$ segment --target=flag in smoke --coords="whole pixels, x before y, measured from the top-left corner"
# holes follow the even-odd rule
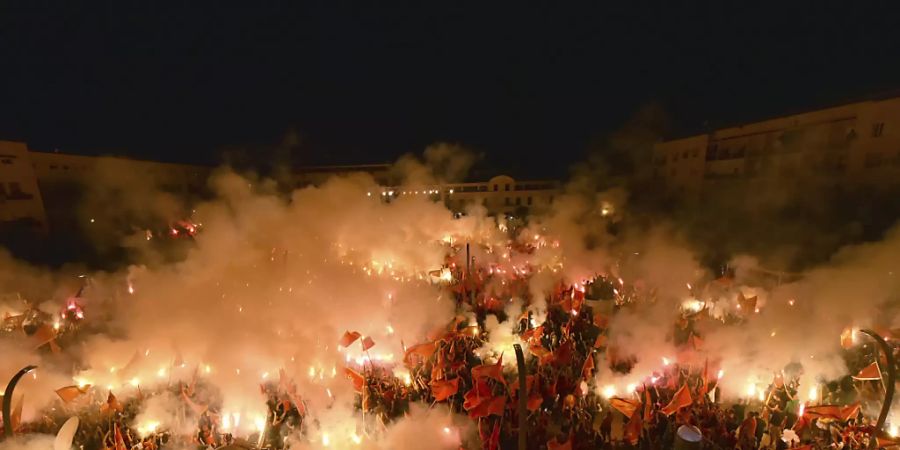
[[[64,403],[69,403],[73,401],[80,396],[86,393],[89,388],[90,390],[90,385],[81,386],[71,385],[73,386],[68,386],[58,389],[55,391],[60,398]]]
[[[339,342],[340,347],[348,348],[355,341],[360,338],[361,334],[355,331],[345,331],[345,332]]]
[[[686,384],[683,384],[681,388],[675,393],[670,403],[661,410],[665,415],[670,415],[682,408],[689,406],[693,403],[690,392]]]
[[[881,380],[881,371],[879,366],[877,362],[873,362],[868,366],[864,368],[856,375],[851,378],[862,381],[877,380]]]
[[[458,392],[459,384],[459,377],[452,380],[432,381],[430,384],[435,401],[442,401],[454,395]]]

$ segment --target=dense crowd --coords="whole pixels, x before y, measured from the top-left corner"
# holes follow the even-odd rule
[[[456,413],[469,415],[486,450],[516,448],[519,434],[519,398],[524,395],[528,449],[604,449],[611,448],[670,449],[680,440],[704,449],[863,449],[877,436],[877,449],[895,445],[892,437],[874,427],[884,388],[880,368],[875,377],[857,379],[849,376],[823,384],[817,401],[801,400],[800,367],[773,374],[770,385],[741,399],[723,399],[717,362],[702,356],[703,337],[695,330],[697,321],[708,320],[701,310],[679,310],[670,324],[672,342],[687,355],[663,363],[658,370],[622,392],[604,386],[596,373],[629,374],[639,356],[626,355],[608,341],[610,317],[653,294],[652,290],[638,294],[619,279],[598,278],[585,285],[557,285],[547,300],[546,317],[539,323],[530,309],[513,318],[503,308],[513,296],[528,301],[527,274],[496,282],[494,269],[447,262],[460,315],[419,343],[406,347],[402,364],[409,376],[398,376],[395,367],[371,362],[343,371],[355,390],[364,434],[376,436],[390,424],[408,413],[411,403],[444,404]],[[265,422],[250,436],[233,436],[215,397],[204,394],[215,389],[197,379],[151,388],[120,403],[113,393],[94,388],[81,393],[76,402],[60,393],[61,400],[43,410],[40,419],[16,424],[16,433],[53,433],[73,414],[82,420],[73,444],[82,449],[217,448],[230,445],[282,449],[317,427],[316,412],[309,410],[296,386],[284,375],[261,385],[260,402],[267,404]],[[140,425],[135,420],[148,398],[163,395],[181,401],[180,416],[193,432]],[[509,347],[499,354],[484,349],[491,338],[486,321],[489,315],[514,324],[513,331],[525,357],[526,384],[520,386],[516,369],[503,363],[517,358]],[[80,305],[71,302],[51,344],[78,332]],[[3,323],[8,332],[26,326],[33,336],[49,325],[48,318],[34,315]],[[857,348],[844,352],[848,368],[862,370],[879,357],[875,353]],[[341,340],[341,346],[366,345],[360,334],[348,331]],[[588,300],[586,291],[613,293],[602,301]],[[740,315],[720,319],[740,324]],[[754,305],[741,296],[740,301],[752,310]]]

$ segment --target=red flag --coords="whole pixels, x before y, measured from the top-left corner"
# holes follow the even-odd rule
[[[367,336],[361,341],[363,351],[367,351],[375,345],[375,344],[371,337]]]
[[[457,378],[447,381],[448,380],[440,381],[432,381],[430,384],[435,401],[442,401],[454,395],[458,392],[459,384],[459,378]]]
[[[581,375],[583,379],[589,380],[591,379],[592,373],[595,366],[594,361],[593,354],[589,353],[587,357],[583,366]]]
[[[117,411],[122,412],[123,408],[113,393],[110,390],[108,396],[106,403],[102,404],[100,408],[101,413],[104,413],[112,411]]]
[[[683,384],[681,388],[677,391],[668,405],[661,410],[666,415],[670,415],[680,409],[689,406],[693,403],[690,392],[686,384]]]
[[[644,402],[644,407],[643,420],[649,422],[652,418],[652,404],[651,397],[649,391],[645,384],[644,389],[644,395],[645,399]]]
[[[853,379],[862,381],[867,380],[881,380],[881,371],[879,366],[877,362],[873,362],[868,366],[862,369],[857,375],[852,377]]]
[[[64,403],[69,403],[74,400],[81,395],[87,392],[91,385],[87,385],[83,387],[76,386],[72,386],[67,386],[56,390],[57,395],[61,398]]]
[[[616,397],[612,397],[609,401],[611,406],[617,410],[627,417],[631,418],[640,405],[638,401],[634,400],[624,399]]]
[[[129,450],[124,441],[124,438],[119,428],[118,423],[114,424],[114,432],[115,450]]]
[[[355,331],[345,331],[345,332],[339,342],[339,345],[342,347],[347,348],[361,336],[361,334]]]
[[[708,391],[709,380],[708,375],[708,357],[705,361],[703,370],[701,374],[701,383],[698,392],[699,396],[704,396]]]
[[[857,417],[860,411],[860,404],[856,403],[848,406],[828,405],[807,406],[804,411],[803,417],[807,419],[822,418],[826,418],[835,419],[841,421],[845,421]]]
[[[635,409],[634,413],[630,417],[630,419],[626,425],[624,432],[625,439],[632,445],[637,445],[641,435],[642,427],[641,413],[639,410]]]
[[[38,328],[32,335],[32,339],[34,340],[34,348],[40,347],[54,340],[56,336],[56,331],[52,325],[45,323]]]
[[[502,353],[496,364],[490,365],[483,364],[472,368],[471,373],[473,378],[480,378],[484,377],[493,379],[505,384],[506,382],[502,375]]]
[[[468,411],[470,418],[475,419],[492,415],[503,416],[507,401],[507,396],[503,395],[499,396],[491,397],[481,402],[475,407],[469,410]]]
[[[352,383],[356,392],[361,393],[365,385],[365,377],[354,370],[350,368],[345,368],[344,370],[347,377]]]
[[[478,406],[489,398],[491,394],[491,390],[490,387],[484,379],[474,379],[475,385],[464,396],[464,409],[468,411]]]
[[[423,359],[429,359],[436,349],[434,342],[426,342],[426,343],[415,345],[407,349],[405,353],[404,360],[406,364],[410,364],[410,356],[415,355],[419,356]]]

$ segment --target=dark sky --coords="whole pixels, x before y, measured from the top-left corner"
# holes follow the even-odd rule
[[[583,156],[588,140],[617,128],[642,105],[653,102],[663,106],[678,129],[694,128],[705,120],[720,123],[780,113],[900,87],[900,33],[891,3],[842,3],[833,9],[825,3],[781,2],[774,7],[735,8],[725,1],[711,9],[696,2],[664,2],[665,7],[638,6],[638,2],[591,2],[581,8],[570,2],[422,1],[407,5],[385,2],[221,1],[213,2],[12,2],[0,3],[0,138],[26,140],[36,149],[118,154],[178,161],[215,161],[223,147],[274,144],[291,128],[303,135],[303,162],[380,163],[440,140],[462,143],[488,155],[491,164],[523,170],[531,175],[558,175]]]

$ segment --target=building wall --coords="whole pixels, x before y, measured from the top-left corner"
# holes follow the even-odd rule
[[[126,186],[130,183],[144,183],[150,189],[162,189],[187,200],[205,191],[212,168],[204,166],[177,164],[112,157],[100,157],[29,151],[26,144],[21,142],[0,141],[0,223],[27,220],[31,221],[43,229],[66,229],[76,225],[76,205],[90,184],[115,176]]]
[[[443,202],[451,211],[463,213],[471,205],[483,205],[490,214],[497,215],[539,212],[548,209],[559,192],[558,183],[551,181],[517,181],[507,175],[496,176],[485,182],[451,183],[429,186],[418,189],[384,188],[381,195],[385,202],[404,195],[426,195],[433,200]]]
[[[29,226],[40,229],[46,229],[47,221],[40,190],[29,157],[27,147],[23,142],[0,141],[0,225],[21,222]]]
[[[704,191],[717,189],[728,184],[796,179],[808,179],[820,184],[848,187],[900,188],[900,98],[861,102],[714,130],[707,134],[656,143],[652,163],[655,178],[663,181],[669,193],[683,196],[688,199],[697,199]]]

